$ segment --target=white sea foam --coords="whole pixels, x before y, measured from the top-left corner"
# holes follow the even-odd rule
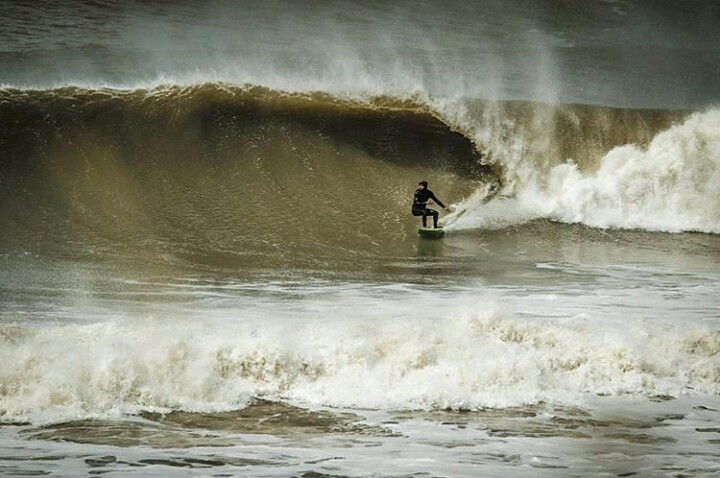
[[[503,227],[537,218],[547,218],[568,223],[581,223],[595,227],[637,229],[672,232],[691,231],[720,233],[720,109],[693,114],[684,122],[658,134],[646,148],[629,144],[612,149],[603,157],[597,171],[581,172],[571,161],[546,169],[523,156],[522,149],[506,142],[496,156],[515,180],[513,197],[499,199],[486,204],[482,195],[471,197],[458,206],[456,214],[463,213],[453,224],[454,229]],[[493,142],[487,134],[479,139]]]
[[[447,311],[445,315],[383,319],[379,316],[337,320],[297,318],[292,312],[276,310],[261,320],[253,314],[232,320],[164,319],[155,318],[114,320],[93,324],[38,328],[24,327],[4,328],[0,337],[0,418],[5,421],[24,420],[47,422],[79,417],[117,416],[145,409],[160,410],[178,409],[202,411],[241,408],[253,397],[290,400],[308,404],[387,409],[420,409],[500,407],[545,401],[576,403],[588,394],[654,394],[720,393],[720,333],[700,324],[692,326],[633,321],[621,327],[614,321],[600,323],[586,320],[586,314],[562,320],[526,320],[488,305]]]

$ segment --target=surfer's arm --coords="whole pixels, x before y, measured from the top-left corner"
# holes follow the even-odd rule
[[[433,194],[432,193],[431,199],[442,208],[447,209],[447,207]]]

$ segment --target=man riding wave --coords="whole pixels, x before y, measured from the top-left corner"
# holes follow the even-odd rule
[[[438,222],[439,212],[427,207],[429,200],[431,200],[444,209],[449,212],[450,210],[435,196],[433,192],[428,189],[428,181],[421,181],[414,194],[412,209],[413,216],[422,216],[422,223],[424,228],[427,227],[427,217],[432,215],[433,221],[433,227],[438,229]]]

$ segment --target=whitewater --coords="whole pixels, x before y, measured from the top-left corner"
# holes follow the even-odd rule
[[[478,298],[475,291],[462,289],[434,299],[425,307],[419,306],[424,294],[411,285],[364,287],[351,293],[349,285],[325,285],[322,299],[286,311],[272,305],[268,311],[251,304],[224,306],[202,319],[170,309],[164,318],[149,321],[135,318],[66,326],[47,330],[4,329],[13,346],[3,349],[3,362],[17,364],[1,376],[7,389],[1,402],[5,420],[51,422],[83,416],[113,418],[146,410],[216,411],[243,408],[256,397],[341,408],[419,410],[476,410],[542,403],[583,404],[585,394],[666,396],[683,395],[689,390],[714,395],[719,393],[717,372],[720,335],[701,324],[679,326],[664,318],[646,319],[621,328],[625,318],[614,318],[607,312],[592,315],[601,325],[569,310],[581,307],[583,299],[565,300],[561,309],[566,315],[560,319],[526,320],[494,299]],[[717,287],[708,285],[687,294],[695,300],[717,294]],[[524,300],[527,307],[554,300],[532,291]],[[364,310],[358,305],[384,295],[390,295],[377,310]],[[332,321],[334,301],[349,311]],[[670,301],[655,293],[673,309],[682,308],[684,301]],[[269,286],[257,283],[253,288],[264,291]],[[413,319],[407,318],[418,310],[424,311]],[[627,300],[616,291],[616,301]]]
[[[513,179],[508,197],[483,207],[489,191],[482,189],[459,205],[455,215],[471,212],[451,227],[455,229],[491,227],[505,227],[525,221],[544,218],[566,223],[580,223],[599,228],[620,228],[672,232],[690,231],[719,233],[720,227],[720,192],[717,188],[720,183],[720,110],[712,110],[702,113],[695,113],[683,122],[657,134],[646,147],[633,144],[618,146],[609,151],[591,171],[582,171],[571,157],[556,165],[541,164],[539,170],[521,162],[527,159],[524,144],[509,146],[503,143],[497,150],[511,152],[503,164]]]
[[[639,1],[594,1],[570,5],[542,1],[363,4],[348,2],[126,2],[0,4],[0,475],[107,476],[389,477],[444,476],[715,476],[720,458],[720,144],[718,8],[698,1],[675,6]],[[453,210],[441,216],[447,232],[441,240],[420,239],[409,202],[421,179]]]

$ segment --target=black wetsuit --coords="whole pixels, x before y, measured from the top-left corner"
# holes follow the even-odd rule
[[[433,192],[426,188],[418,188],[415,192],[412,207],[412,212],[413,216],[422,216],[423,227],[427,227],[426,218],[432,215],[434,227],[437,228],[438,226],[437,222],[439,213],[433,209],[427,208],[427,203],[431,199],[441,207],[445,208],[445,205],[435,196]]]

